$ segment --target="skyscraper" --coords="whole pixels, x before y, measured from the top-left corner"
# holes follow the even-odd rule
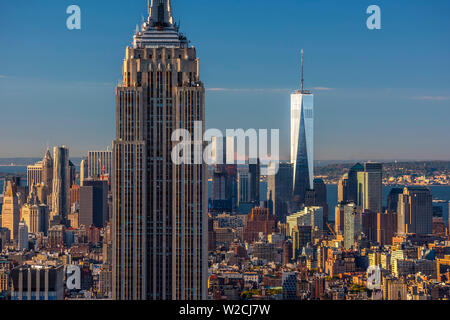
[[[358,207],[353,203],[349,203],[344,206],[344,245],[345,249],[351,249],[354,245],[355,241],[360,233],[362,232],[362,215]]]
[[[375,213],[383,212],[382,211],[382,164],[374,162],[368,162],[364,164],[364,171],[357,172],[358,188],[358,198],[357,205],[361,207],[364,210],[369,210]]]
[[[314,174],[313,170],[314,162],[314,116],[313,112],[314,100],[314,96],[310,91],[304,90],[303,83],[303,49],[302,52],[301,89],[294,92],[291,96],[291,163],[293,163],[293,200],[297,205],[304,204],[306,193],[308,189],[313,189],[313,184]]]
[[[42,166],[43,168],[42,173],[42,177],[44,184],[48,189],[50,194],[52,192],[53,180],[53,160],[51,156],[50,151],[48,148],[42,162]]]
[[[429,189],[425,187],[406,187],[399,196],[397,217],[398,219],[397,231],[401,234],[412,233],[424,235],[428,234],[432,234],[432,197]]]
[[[27,183],[30,188],[35,184],[38,185],[42,183],[48,188],[51,189],[52,185],[53,167],[52,159],[49,150],[47,149],[46,153],[43,159],[33,165],[27,166]]]
[[[272,211],[276,216],[278,220],[284,222],[288,214],[289,204],[292,199],[292,187],[293,177],[292,179],[293,169],[292,164],[288,163],[280,163],[278,173],[275,175],[269,175],[267,179],[268,179],[268,186],[267,199],[272,201]]]
[[[239,196],[238,200],[239,204],[251,203],[251,178],[252,176],[247,166],[244,168],[239,168],[238,171],[238,192]]]
[[[16,191],[16,186],[13,181],[5,181],[6,185],[6,192],[4,195],[2,210],[2,228],[6,228],[10,230],[11,237],[14,241],[18,239],[18,227],[20,220],[20,208],[18,198]]]
[[[43,179],[42,180],[43,168],[41,160],[33,165],[31,165],[27,166],[27,183],[29,187],[33,186],[35,184],[39,184],[41,183]]]
[[[87,162],[84,158],[81,162],[80,167],[80,186],[83,186],[84,182],[88,177],[88,167]]]
[[[153,0],[149,9],[149,17],[135,33],[132,47],[127,47],[123,68],[123,82],[116,89],[116,137],[113,148],[113,298],[125,300],[135,299],[164,300],[178,299],[183,300],[206,299],[207,289],[207,215],[208,211],[207,194],[207,166],[203,164],[173,164],[171,157],[173,146],[171,135],[175,129],[186,129],[193,135],[195,121],[203,121],[203,126],[199,131],[204,131],[205,109],[205,89],[199,78],[199,62],[196,53],[173,20],[170,0]]]
[[[249,162],[249,171],[251,175],[250,185],[251,189],[250,201],[254,203],[257,206],[261,205],[260,204],[260,161],[261,160],[257,159]]]
[[[36,234],[40,232],[47,234],[48,226],[48,206],[44,204],[39,201],[37,187],[33,186],[29,196],[26,204],[22,208],[22,217],[26,224],[30,233]]]
[[[19,251],[26,250],[28,250],[28,227],[25,221],[23,219],[19,222],[18,229],[18,243],[17,247]]]
[[[108,208],[107,204],[108,190],[108,181],[100,180],[86,179],[82,187],[80,187],[79,194],[79,203],[80,207],[79,212],[79,224],[88,227],[93,225],[99,228],[103,228],[108,218]]]
[[[358,197],[358,172],[360,172],[364,171],[364,167],[359,163],[357,163],[349,170],[348,174],[347,193],[347,198],[343,200],[346,202],[352,202],[357,203]]]
[[[70,181],[69,154],[69,150],[64,146],[60,147],[54,147],[53,183],[52,196],[52,210],[50,216],[50,221],[55,224],[58,224],[63,222],[67,214],[70,213],[70,195],[69,191],[70,187]]]
[[[325,183],[323,180],[324,179],[320,179],[316,178],[318,179],[314,179],[314,188],[315,200],[314,205],[317,206],[321,206],[323,209],[323,216],[324,220],[323,222],[325,226],[328,222],[329,216],[329,210],[327,200],[327,189]]]
[[[346,174],[339,180],[338,187],[338,203],[347,203],[349,198],[349,190],[348,185],[349,187],[348,181],[349,183],[348,174]]]
[[[387,201],[387,211],[390,213],[397,213],[398,207],[398,205],[399,195],[403,193],[403,189],[401,188],[392,188],[388,196]]]
[[[88,167],[87,177],[93,178],[103,176],[101,175],[106,175],[110,176],[111,172],[112,164],[112,150],[106,150],[104,151],[88,151],[87,167]]]

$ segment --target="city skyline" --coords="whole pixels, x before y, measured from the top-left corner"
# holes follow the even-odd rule
[[[450,158],[449,143],[446,139],[446,123],[442,119],[448,118],[450,95],[448,91],[449,77],[445,72],[449,61],[443,58],[450,52],[448,43],[440,41],[449,23],[437,14],[436,6],[444,10],[450,6],[442,0],[431,4],[401,1],[394,3],[378,1],[383,13],[383,28],[372,32],[365,27],[365,9],[369,3],[353,4],[337,4],[325,1],[319,4],[302,1],[287,1],[286,6],[293,10],[270,7],[269,3],[246,2],[208,3],[198,0],[198,6],[193,7],[181,1],[173,1],[176,21],[181,20],[183,30],[201,50],[202,72],[206,87],[208,108],[206,119],[207,127],[228,128],[281,128],[281,159],[289,160],[289,93],[297,87],[299,76],[298,51],[303,47],[306,51],[305,86],[315,94],[316,103],[315,159],[326,160],[394,159],[403,160],[445,160]],[[0,134],[7,137],[16,123],[24,128],[12,138],[0,141],[0,157],[39,156],[46,145],[69,145],[74,156],[83,156],[90,150],[100,150],[110,146],[113,139],[114,88],[120,76],[120,48],[130,43],[128,35],[145,12],[145,6],[139,1],[127,3],[127,10],[121,10],[121,2],[80,2],[83,23],[81,31],[69,31],[64,27],[66,3],[1,4],[10,14],[0,19],[1,28],[24,32],[29,25],[20,21],[37,21],[34,31],[39,42],[29,39],[36,53],[24,56],[24,43],[19,42],[8,33],[0,33],[0,41],[8,44],[9,50],[0,53],[2,61],[9,61],[0,72],[0,98],[5,108],[0,128]],[[269,9],[277,24],[264,24],[264,14]],[[270,38],[274,45],[261,50],[262,38]],[[217,13],[227,11],[234,23],[226,24],[228,17]],[[240,57],[232,55],[227,46],[235,48]],[[104,55],[93,44],[104,47],[108,54]],[[272,37],[281,30],[285,30],[279,39]],[[90,72],[94,65],[98,67],[99,73]],[[24,109],[31,119],[23,119]],[[264,64],[264,75],[257,67]],[[214,26],[206,31],[203,25]]]
[[[269,315],[300,306],[302,301],[339,301],[450,300],[450,147],[447,120],[450,113],[449,43],[442,41],[450,24],[441,14],[450,4],[437,0],[432,4],[417,0],[339,2],[330,0],[242,1],[172,0],[98,1],[19,3],[4,5],[9,14],[4,20],[0,11],[0,31],[4,24],[11,31],[0,36],[9,49],[0,52],[0,101],[3,107],[0,130],[0,186],[0,301],[70,300],[161,301],[150,308],[172,316]],[[21,152],[32,154],[40,158],[20,157]],[[14,158],[1,157],[11,152]]]

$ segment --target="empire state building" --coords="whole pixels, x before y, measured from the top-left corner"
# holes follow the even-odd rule
[[[127,47],[123,67],[123,82],[116,88],[116,138],[114,142],[113,163],[113,299],[128,300],[192,300],[207,299],[207,168],[205,164],[177,165],[172,162],[171,153],[176,143],[170,139],[175,129],[186,129],[193,135],[195,121],[202,121],[204,132],[205,114],[205,89],[199,78],[199,62],[194,49],[173,21],[171,0],[153,0],[149,6],[149,17],[134,34],[132,46]],[[190,154],[194,155],[194,144]]]

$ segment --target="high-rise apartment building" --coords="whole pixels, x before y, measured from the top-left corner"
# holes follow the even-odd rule
[[[358,196],[357,205],[364,210],[369,210],[376,213],[382,212],[382,172],[383,168],[381,163],[369,162],[364,164],[364,171],[357,171],[358,189]]]
[[[432,221],[433,217],[432,214],[433,208],[432,201],[432,197],[429,189],[425,187],[407,187],[403,189],[403,194],[399,194],[398,209],[397,216],[398,220],[397,231],[402,234],[412,233],[424,235],[432,234]]]
[[[302,55],[301,89],[294,92],[291,96],[291,163],[293,163],[293,202],[298,205],[304,204],[306,193],[308,189],[313,189],[314,169],[314,96],[310,91],[304,90],[303,85],[303,50]]]
[[[153,0],[149,9],[149,17],[135,33],[132,47],[126,47],[126,55],[123,66],[123,82],[116,89],[116,139],[113,145],[113,265],[112,269],[113,285],[112,299],[186,300],[207,299],[207,215],[208,211],[207,194],[207,166],[203,164],[174,164],[170,156],[175,143],[170,140],[175,129],[186,129],[193,135],[196,122],[203,122],[203,126],[197,127],[199,135],[203,136],[205,115],[205,90],[199,76],[199,60],[196,55],[196,49],[190,45],[173,20],[170,0]],[[191,145],[192,162],[198,146]]]
[[[354,203],[350,203],[344,206],[344,245],[345,249],[350,249],[354,246],[355,240],[357,240],[358,235],[363,231],[362,220],[362,215],[358,207]]]
[[[54,147],[53,183],[52,194],[52,211],[50,215],[50,221],[52,221],[56,224],[62,223],[65,219],[66,215],[70,213],[70,180],[69,155],[69,149],[64,146],[60,147]]]
[[[52,192],[53,180],[53,160],[49,149],[47,149],[46,153],[42,161],[42,181],[47,188],[48,188],[50,194]]]

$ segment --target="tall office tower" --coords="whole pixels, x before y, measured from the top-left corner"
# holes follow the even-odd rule
[[[360,172],[364,171],[364,167],[359,163],[357,163],[351,168],[350,169],[348,173],[348,180],[347,197],[346,201],[348,202],[352,202],[357,203],[358,197],[358,172]]]
[[[84,181],[84,185],[79,189],[79,225],[83,225],[89,227],[92,225],[99,228],[103,228],[108,218],[108,205],[107,201],[108,193],[108,182],[103,180],[98,180],[88,179]]]
[[[112,162],[112,151],[108,149],[104,151],[89,151],[88,154],[87,164],[88,168],[87,177],[95,178],[96,177],[107,176],[105,175],[111,176]]]
[[[193,137],[195,121],[203,121],[203,127],[197,128],[199,137],[203,135],[205,114],[205,89],[199,78],[199,61],[194,47],[189,46],[189,42],[173,22],[170,0],[153,0],[149,9],[149,17],[135,33],[132,47],[127,47],[123,68],[123,83],[116,89],[116,139],[113,145],[113,299],[186,300],[207,299],[207,226],[208,210],[207,187],[207,166],[203,164],[174,164],[170,156],[176,143],[171,142],[172,131],[185,128]],[[198,146],[191,145],[192,159]]]
[[[314,187],[315,199],[314,206],[321,206],[323,209],[323,217],[324,221],[323,222],[325,226],[328,222],[329,211],[328,207],[327,198],[327,188],[323,180],[324,179],[314,179],[313,184],[314,182]]]
[[[2,228],[6,228],[10,230],[11,237],[14,241],[18,239],[18,227],[20,220],[20,209],[18,197],[16,192],[17,188],[15,184],[11,181],[5,181],[7,190],[4,196],[2,210]]]
[[[293,200],[297,207],[305,202],[305,195],[308,189],[313,189],[313,183],[314,175],[313,171],[314,161],[314,122],[313,113],[314,99],[313,95],[310,91],[304,90],[303,83],[303,49],[302,56],[301,89],[294,92],[291,96],[291,163],[293,163]]]
[[[237,167],[236,165],[227,165],[226,162],[227,144],[233,146],[234,141],[230,138],[219,138],[213,137],[212,142],[213,147],[212,150],[212,163],[214,164],[211,201],[212,200],[211,212],[231,212],[236,209]]]
[[[44,204],[39,201],[37,188],[38,187],[34,186],[31,191],[26,204],[22,208],[22,217],[28,227],[28,231],[31,233],[36,234],[40,232],[47,234],[48,224],[48,206]]]
[[[19,222],[18,229],[18,243],[17,247],[19,251],[28,250],[28,229],[27,225],[24,220],[23,220]]]
[[[69,159],[69,188],[76,184],[77,172],[76,167]]]
[[[80,167],[80,186],[83,186],[84,181],[88,178],[88,167],[87,160],[83,159],[81,162]]]
[[[387,211],[390,213],[397,213],[398,207],[398,205],[399,195],[403,193],[403,189],[401,188],[392,188],[388,196],[387,201]]]
[[[397,230],[397,214],[392,212],[386,213],[377,213],[377,241],[381,246],[388,245],[392,245],[392,238]]]
[[[351,249],[354,245],[355,241],[360,233],[362,232],[362,215],[360,211],[354,203],[350,203],[344,206],[344,245],[345,249]]]
[[[432,197],[429,189],[425,187],[405,187],[402,194],[399,195],[398,208],[397,216],[398,220],[397,232],[403,234],[412,233],[424,235],[428,234],[432,234]]]
[[[226,165],[227,178],[226,189],[226,198],[231,200],[231,207],[233,212],[235,212],[237,208],[238,204],[238,176],[237,171],[238,173],[237,165],[235,164],[230,164]]]
[[[250,202],[254,203],[257,206],[261,205],[260,204],[260,162],[259,158],[257,159],[252,161],[251,159],[249,162],[249,171],[251,175],[250,185],[251,189]]]
[[[35,184],[40,184],[43,180],[43,166],[41,161],[31,165],[27,166],[27,183],[29,187],[33,186]]]
[[[272,211],[276,216],[278,221],[284,222],[289,212],[289,204],[292,199],[292,180],[293,168],[291,163],[280,163],[278,173],[275,175],[268,176],[268,182],[267,199],[272,200]]]
[[[42,181],[49,191],[51,194],[53,183],[53,160],[51,156],[50,151],[48,148],[42,162],[42,169],[43,167],[42,174]]]
[[[226,185],[227,179],[225,167],[222,165],[217,165],[219,166],[214,166],[213,178],[212,187],[212,192],[211,199],[214,201],[222,200],[226,200]]]
[[[344,212],[345,206],[346,204],[341,202],[340,204],[339,202],[335,208],[335,233],[338,234],[343,235],[344,233]]]
[[[376,213],[382,212],[382,172],[383,168],[381,163],[372,162],[368,162],[364,164],[364,171],[361,172],[357,172],[358,184],[358,198],[357,205],[361,207],[364,210],[369,210]]]
[[[349,180],[348,177],[348,173],[347,173],[339,180],[338,185],[338,203],[344,203],[348,202],[348,192],[349,194],[348,185]]]
[[[250,173],[248,168],[239,168],[238,171],[238,192],[239,196],[238,201],[239,205],[245,203],[250,203],[251,201],[251,173]]]
[[[52,211],[50,215],[50,221],[54,224],[59,224],[63,222],[67,214],[70,213],[70,195],[69,191],[70,187],[70,179],[69,156],[69,150],[64,146],[60,147],[54,147],[53,183],[52,196]]]

